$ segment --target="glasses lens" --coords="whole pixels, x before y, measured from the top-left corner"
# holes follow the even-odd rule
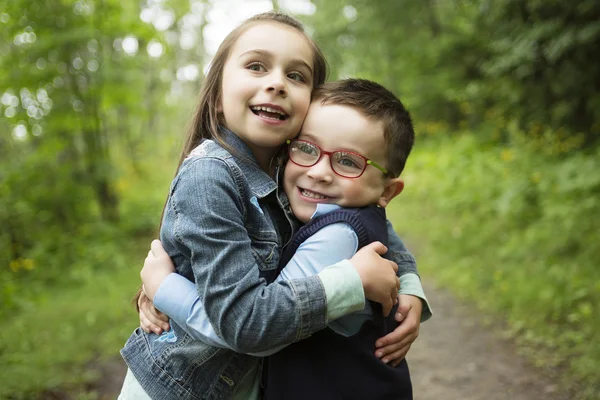
[[[341,151],[337,151],[333,153],[332,162],[332,166],[335,172],[342,176],[349,177],[356,177],[360,175],[364,170],[366,166],[366,162],[364,158],[356,154]]]
[[[300,165],[305,166],[311,166],[315,164],[319,158],[320,152],[318,147],[308,142],[300,141],[293,141],[290,146],[289,155],[292,161]]]

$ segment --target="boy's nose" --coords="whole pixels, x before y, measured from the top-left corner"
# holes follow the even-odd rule
[[[332,181],[334,172],[332,171],[328,155],[323,155],[321,159],[316,164],[309,168],[307,175],[316,181],[326,183],[331,183]]]

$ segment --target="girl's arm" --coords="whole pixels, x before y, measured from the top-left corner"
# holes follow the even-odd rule
[[[152,246],[152,255],[147,258],[141,273],[145,287],[150,288],[151,297],[158,288],[158,294],[154,299],[156,306],[165,312],[189,334],[196,339],[215,346],[228,348],[227,344],[218,337],[209,323],[202,303],[194,292],[193,283],[180,276],[174,274],[166,276],[175,270],[169,266],[170,260],[158,241],[153,241]],[[339,223],[324,228],[308,239],[300,246],[290,261],[281,272],[277,279],[297,279],[317,274],[329,265],[351,257],[355,253],[358,246],[358,239],[355,233],[347,224]],[[333,329],[339,334],[346,336],[354,334],[369,317],[371,309],[364,309],[328,323],[329,327]],[[253,355],[266,356],[275,353],[285,346],[281,346]],[[185,299],[184,303],[170,301],[175,297],[173,293],[190,293],[186,296],[177,296]],[[400,341],[411,343],[417,337],[411,338],[402,337]],[[403,299],[401,310],[405,308],[407,300]],[[394,357],[389,356],[384,361],[394,360]],[[406,259],[411,259],[414,265],[414,260],[408,255]]]
[[[319,276],[277,282],[267,286],[265,280],[259,277],[259,268],[255,261],[249,236],[245,226],[245,207],[250,205],[244,204],[232,172],[224,161],[211,158],[198,158],[181,167],[166,208],[161,238],[166,250],[172,255],[183,255],[190,260],[198,295],[204,305],[208,319],[217,334],[235,351],[246,353],[256,353],[271,347],[299,340],[325,327],[328,318],[327,309],[329,300],[326,296],[327,282],[334,282],[354,271],[355,277],[345,292],[335,294],[341,297],[349,293],[361,293],[363,287],[365,296],[379,302],[392,303],[397,279],[390,263],[384,268],[373,267],[376,251],[362,253],[362,261],[355,268],[350,264],[323,270]],[[364,303],[364,297],[348,307],[348,313],[362,308]]]
[[[152,254],[147,259],[141,273],[145,290],[158,308],[167,314],[192,337],[203,342],[217,347],[230,348],[215,332],[208,320],[204,306],[195,293],[194,283],[175,273],[167,254],[160,246],[160,242],[154,241],[152,245]],[[301,279],[318,274],[327,267],[346,259],[350,259],[356,252],[358,241],[356,234],[347,224],[339,223],[324,228],[308,239],[299,247],[290,261],[282,271],[277,280]],[[331,320],[343,315],[347,305],[341,304],[337,307],[329,307],[330,327],[340,334],[347,335],[354,334],[369,317],[370,308],[349,315],[347,320],[341,318],[335,321]],[[271,348],[263,352],[250,354],[258,356],[268,356],[282,349],[285,345]],[[344,285],[339,282],[335,290],[342,291]],[[328,293],[328,298],[336,296],[332,293]],[[346,299],[347,303],[352,304],[353,300]]]

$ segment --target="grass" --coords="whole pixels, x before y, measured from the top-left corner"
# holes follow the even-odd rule
[[[575,388],[579,399],[600,399],[597,372],[600,368],[600,321],[597,317],[597,308],[600,303],[600,273],[597,268],[600,252],[597,245],[600,229],[600,203],[597,199],[600,192],[600,179],[595,172],[599,166],[597,154],[550,157],[531,151],[526,147],[492,146],[479,142],[474,136],[466,135],[428,143],[420,143],[410,160],[405,174],[406,190],[388,207],[388,215],[397,230],[419,245],[419,269],[423,275],[473,303],[494,319],[501,318],[508,328],[505,334],[514,338],[531,361],[540,367],[561,372],[558,380],[564,387]]]
[[[86,367],[91,360],[118,356],[118,352],[137,323],[135,312],[130,302],[139,282],[140,261],[148,245],[144,241],[131,250],[130,262],[120,268],[109,268],[92,274],[79,285],[59,286],[48,290],[43,298],[8,321],[7,328],[0,331],[0,341],[2,348],[0,354],[0,363],[4,366],[0,370],[0,398],[24,399],[34,397],[38,392],[70,389],[74,391],[96,378]]]

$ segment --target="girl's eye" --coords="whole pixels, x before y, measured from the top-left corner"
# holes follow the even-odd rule
[[[293,73],[288,74],[288,77],[293,80],[300,82],[306,82],[305,78],[304,77],[301,73],[295,72],[291,72]]]
[[[252,70],[250,71],[262,72],[266,71],[266,69],[261,63],[255,62],[256,63],[252,63],[247,66],[247,69]]]

